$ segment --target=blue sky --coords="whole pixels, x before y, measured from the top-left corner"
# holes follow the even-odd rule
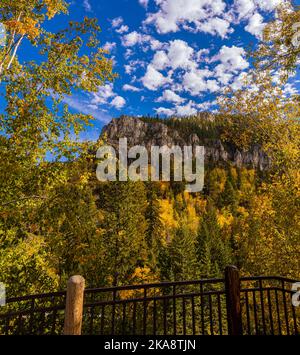
[[[216,98],[225,87],[230,86],[236,89],[240,88],[244,77],[251,66],[251,60],[246,55],[246,50],[255,46],[260,39],[265,22],[274,16],[274,9],[283,0],[130,0],[72,0],[69,10],[69,16],[57,16],[46,26],[53,31],[64,26],[67,20],[81,20],[84,16],[97,17],[102,30],[100,38],[102,46],[110,51],[110,55],[114,61],[114,70],[120,75],[113,84],[107,84],[99,89],[99,93],[91,94],[79,93],[65,100],[74,111],[92,114],[96,118],[95,127],[81,137],[94,139],[98,136],[102,126],[112,118],[121,114],[136,115],[188,115],[199,111],[214,110]],[[295,80],[287,86],[287,93],[297,92]],[[24,55],[24,59],[34,54],[31,52]]]

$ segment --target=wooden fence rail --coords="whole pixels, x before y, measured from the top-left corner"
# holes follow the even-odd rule
[[[85,289],[85,282],[82,276],[73,276],[68,280],[67,291],[11,298],[7,298],[5,307],[0,307],[0,334],[14,335],[19,334],[34,334],[38,335],[55,334],[76,335],[85,334],[114,335],[241,335],[280,334],[284,335],[299,334],[300,326],[300,307],[295,307],[291,304],[295,294],[292,285],[298,281],[276,276],[240,277],[238,269],[234,266],[228,266],[225,270],[224,278],[123,286]]]

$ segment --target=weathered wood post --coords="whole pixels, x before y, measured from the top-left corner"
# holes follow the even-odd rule
[[[81,335],[83,308],[85,281],[82,276],[77,275],[72,277],[68,280],[67,287],[66,303],[65,314],[64,331],[64,335]]]
[[[225,270],[225,285],[226,299],[227,311],[228,327],[229,335],[242,335],[242,320],[241,315],[240,292],[240,285],[239,270],[234,266],[227,266]]]

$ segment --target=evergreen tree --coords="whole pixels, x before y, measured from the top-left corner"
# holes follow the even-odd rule
[[[217,210],[210,200],[207,206],[207,210],[201,220],[197,241],[197,256],[200,263],[201,276],[204,277],[220,276],[226,265],[230,264],[231,260],[231,254],[229,244],[226,240],[223,240],[217,217]]]
[[[230,206],[232,210],[235,210],[237,206],[238,202],[238,196],[237,192],[234,188],[232,182],[230,178],[230,176],[228,176],[226,180],[224,190],[220,196],[220,204],[222,207],[225,206]]]
[[[136,267],[144,265],[147,259],[147,248],[146,237],[147,225],[145,215],[147,205],[145,185],[141,182],[129,182],[112,182],[101,184],[97,191],[98,195],[98,205],[103,215],[99,227],[103,229],[103,239],[106,246],[105,255],[106,260],[105,265],[107,273],[108,282],[114,285],[126,284],[130,276],[134,271]]]
[[[145,183],[147,190],[147,206],[145,216],[147,222],[147,226],[146,239],[148,251],[148,263],[154,272],[158,267],[158,259],[159,251],[162,245],[161,241],[162,235],[162,229],[163,227],[160,216],[160,208],[158,198],[158,185],[152,182]]]
[[[189,280],[197,278],[199,275],[199,269],[196,252],[196,239],[190,231],[183,226],[177,230],[173,238],[169,247],[169,251],[171,263],[171,268],[172,280],[178,281]]]

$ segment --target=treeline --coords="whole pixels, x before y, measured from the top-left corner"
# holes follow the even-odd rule
[[[206,139],[219,139],[225,129],[224,121],[224,117],[219,114],[213,114],[206,112],[200,112],[196,115],[184,117],[173,117],[165,118],[145,116],[140,117],[140,120],[150,123],[156,122],[160,122],[177,131],[183,139],[187,141],[191,134],[196,134],[201,140]]]

